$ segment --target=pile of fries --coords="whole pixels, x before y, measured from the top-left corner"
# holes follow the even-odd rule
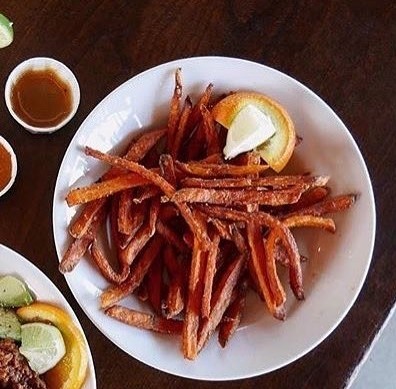
[[[271,174],[267,166],[255,152],[248,152],[226,163],[221,152],[225,142],[226,130],[214,122],[210,112],[216,101],[212,96],[213,87],[210,83],[194,106],[188,96],[182,105],[182,91],[181,72],[179,68],[175,75],[175,88],[171,100],[168,122],[165,128],[146,132],[134,139],[123,157],[115,156],[86,147],[85,154],[107,163],[111,167],[97,182],[85,187],[71,189],[66,199],[69,206],[84,205],[69,228],[72,241],[60,263],[60,272],[71,272],[86,252],[110,285],[100,296],[101,307],[107,315],[130,325],[169,334],[181,334],[181,348],[185,358],[194,359],[217,328],[219,344],[224,347],[238,328],[244,310],[247,291],[251,289],[257,293],[270,313],[277,319],[285,320],[286,292],[278,276],[278,266],[285,266],[288,270],[291,289],[298,301],[304,299],[301,264],[301,258],[291,229],[299,227],[315,227],[334,232],[336,227],[333,220],[325,215],[349,208],[356,200],[353,194],[330,197],[327,185],[329,177],[305,175],[284,176]],[[111,225],[111,246],[116,253],[117,263],[112,263],[99,241],[98,231],[106,224]],[[124,298],[133,294],[151,307],[149,313],[127,308],[117,304]]]

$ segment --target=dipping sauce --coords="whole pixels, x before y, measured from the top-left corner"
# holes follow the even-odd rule
[[[23,121],[32,126],[45,128],[55,126],[62,122],[70,113],[73,107],[72,94],[69,85],[53,70],[49,68],[40,70],[28,70],[19,77],[14,84],[11,91],[11,101],[12,107],[15,112]]]
[[[5,147],[0,143],[0,191],[5,188],[11,179],[12,171],[12,164],[11,155]]]

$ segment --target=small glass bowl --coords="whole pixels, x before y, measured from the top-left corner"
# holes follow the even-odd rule
[[[24,61],[14,68],[7,79],[5,87],[5,99],[6,105],[10,113],[16,121],[26,129],[32,133],[39,134],[49,134],[58,130],[68,123],[76,113],[80,100],[80,90],[78,82],[72,71],[64,64],[54,59],[45,57],[35,57]],[[57,73],[67,84],[69,84],[72,95],[72,107],[71,111],[67,117],[55,126],[47,127],[39,127],[28,124],[17,115],[12,106],[11,99],[12,90],[15,83],[22,74],[29,70],[42,70],[45,69],[50,69]]]

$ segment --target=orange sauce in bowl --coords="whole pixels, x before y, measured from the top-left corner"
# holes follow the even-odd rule
[[[70,86],[54,70],[47,68],[48,69],[37,70],[31,69],[24,72],[16,81],[12,88],[11,95],[11,101],[12,107],[16,114],[26,123],[32,126],[45,128],[55,126],[62,122],[68,116],[72,110],[72,95]]]
[[[9,182],[11,180],[12,170],[12,166],[11,155],[5,147],[0,143],[0,190],[1,190],[6,187],[6,186]]]

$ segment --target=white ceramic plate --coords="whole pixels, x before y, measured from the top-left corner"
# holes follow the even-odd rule
[[[38,301],[52,303],[64,309],[69,314],[80,329],[84,336],[89,357],[88,372],[83,389],[96,389],[96,383],[95,372],[92,357],[87,340],[86,339],[81,326],[71,307],[61,293],[48,277],[24,257],[4,245],[0,245],[0,275],[4,275],[9,274],[14,275],[26,282],[29,288],[34,294]]]
[[[177,67],[182,67],[185,90],[194,100],[209,82],[213,82],[218,93],[240,90],[255,90],[271,96],[287,108],[304,140],[296,151],[291,164],[296,171],[331,175],[330,185],[334,194],[355,192],[359,194],[359,199],[353,208],[335,217],[338,229],[335,235],[320,231],[298,231],[297,239],[301,253],[310,258],[304,268],[306,301],[298,303],[288,290],[287,321],[280,322],[272,318],[258,299],[250,295],[241,327],[225,349],[219,347],[215,336],[194,362],[184,360],[177,339],[132,328],[107,317],[99,310],[98,296],[108,285],[89,262],[84,260],[66,279],[78,302],[95,325],[116,345],[132,356],[149,365],[172,374],[198,379],[217,380],[229,380],[254,376],[275,370],[297,359],[315,347],[332,332],[350,309],[362,286],[368,270],[372,254],[375,231],[375,209],[372,189],[366,166],[353,138],[336,114],[315,94],[296,80],[271,68],[244,60],[216,57],[204,57],[179,60],[158,66],[142,73],[124,83],[105,98],[92,112],[78,130],[65,154],[59,173],[54,194],[53,225],[57,254],[61,258],[69,243],[67,227],[76,212],[76,208],[68,208],[64,199],[69,189],[94,182],[105,169],[104,165],[84,155],[83,147],[87,145],[104,151],[115,150],[126,143],[137,131],[165,123],[173,87],[174,73]],[[138,304],[130,297],[122,303],[132,306]]]

